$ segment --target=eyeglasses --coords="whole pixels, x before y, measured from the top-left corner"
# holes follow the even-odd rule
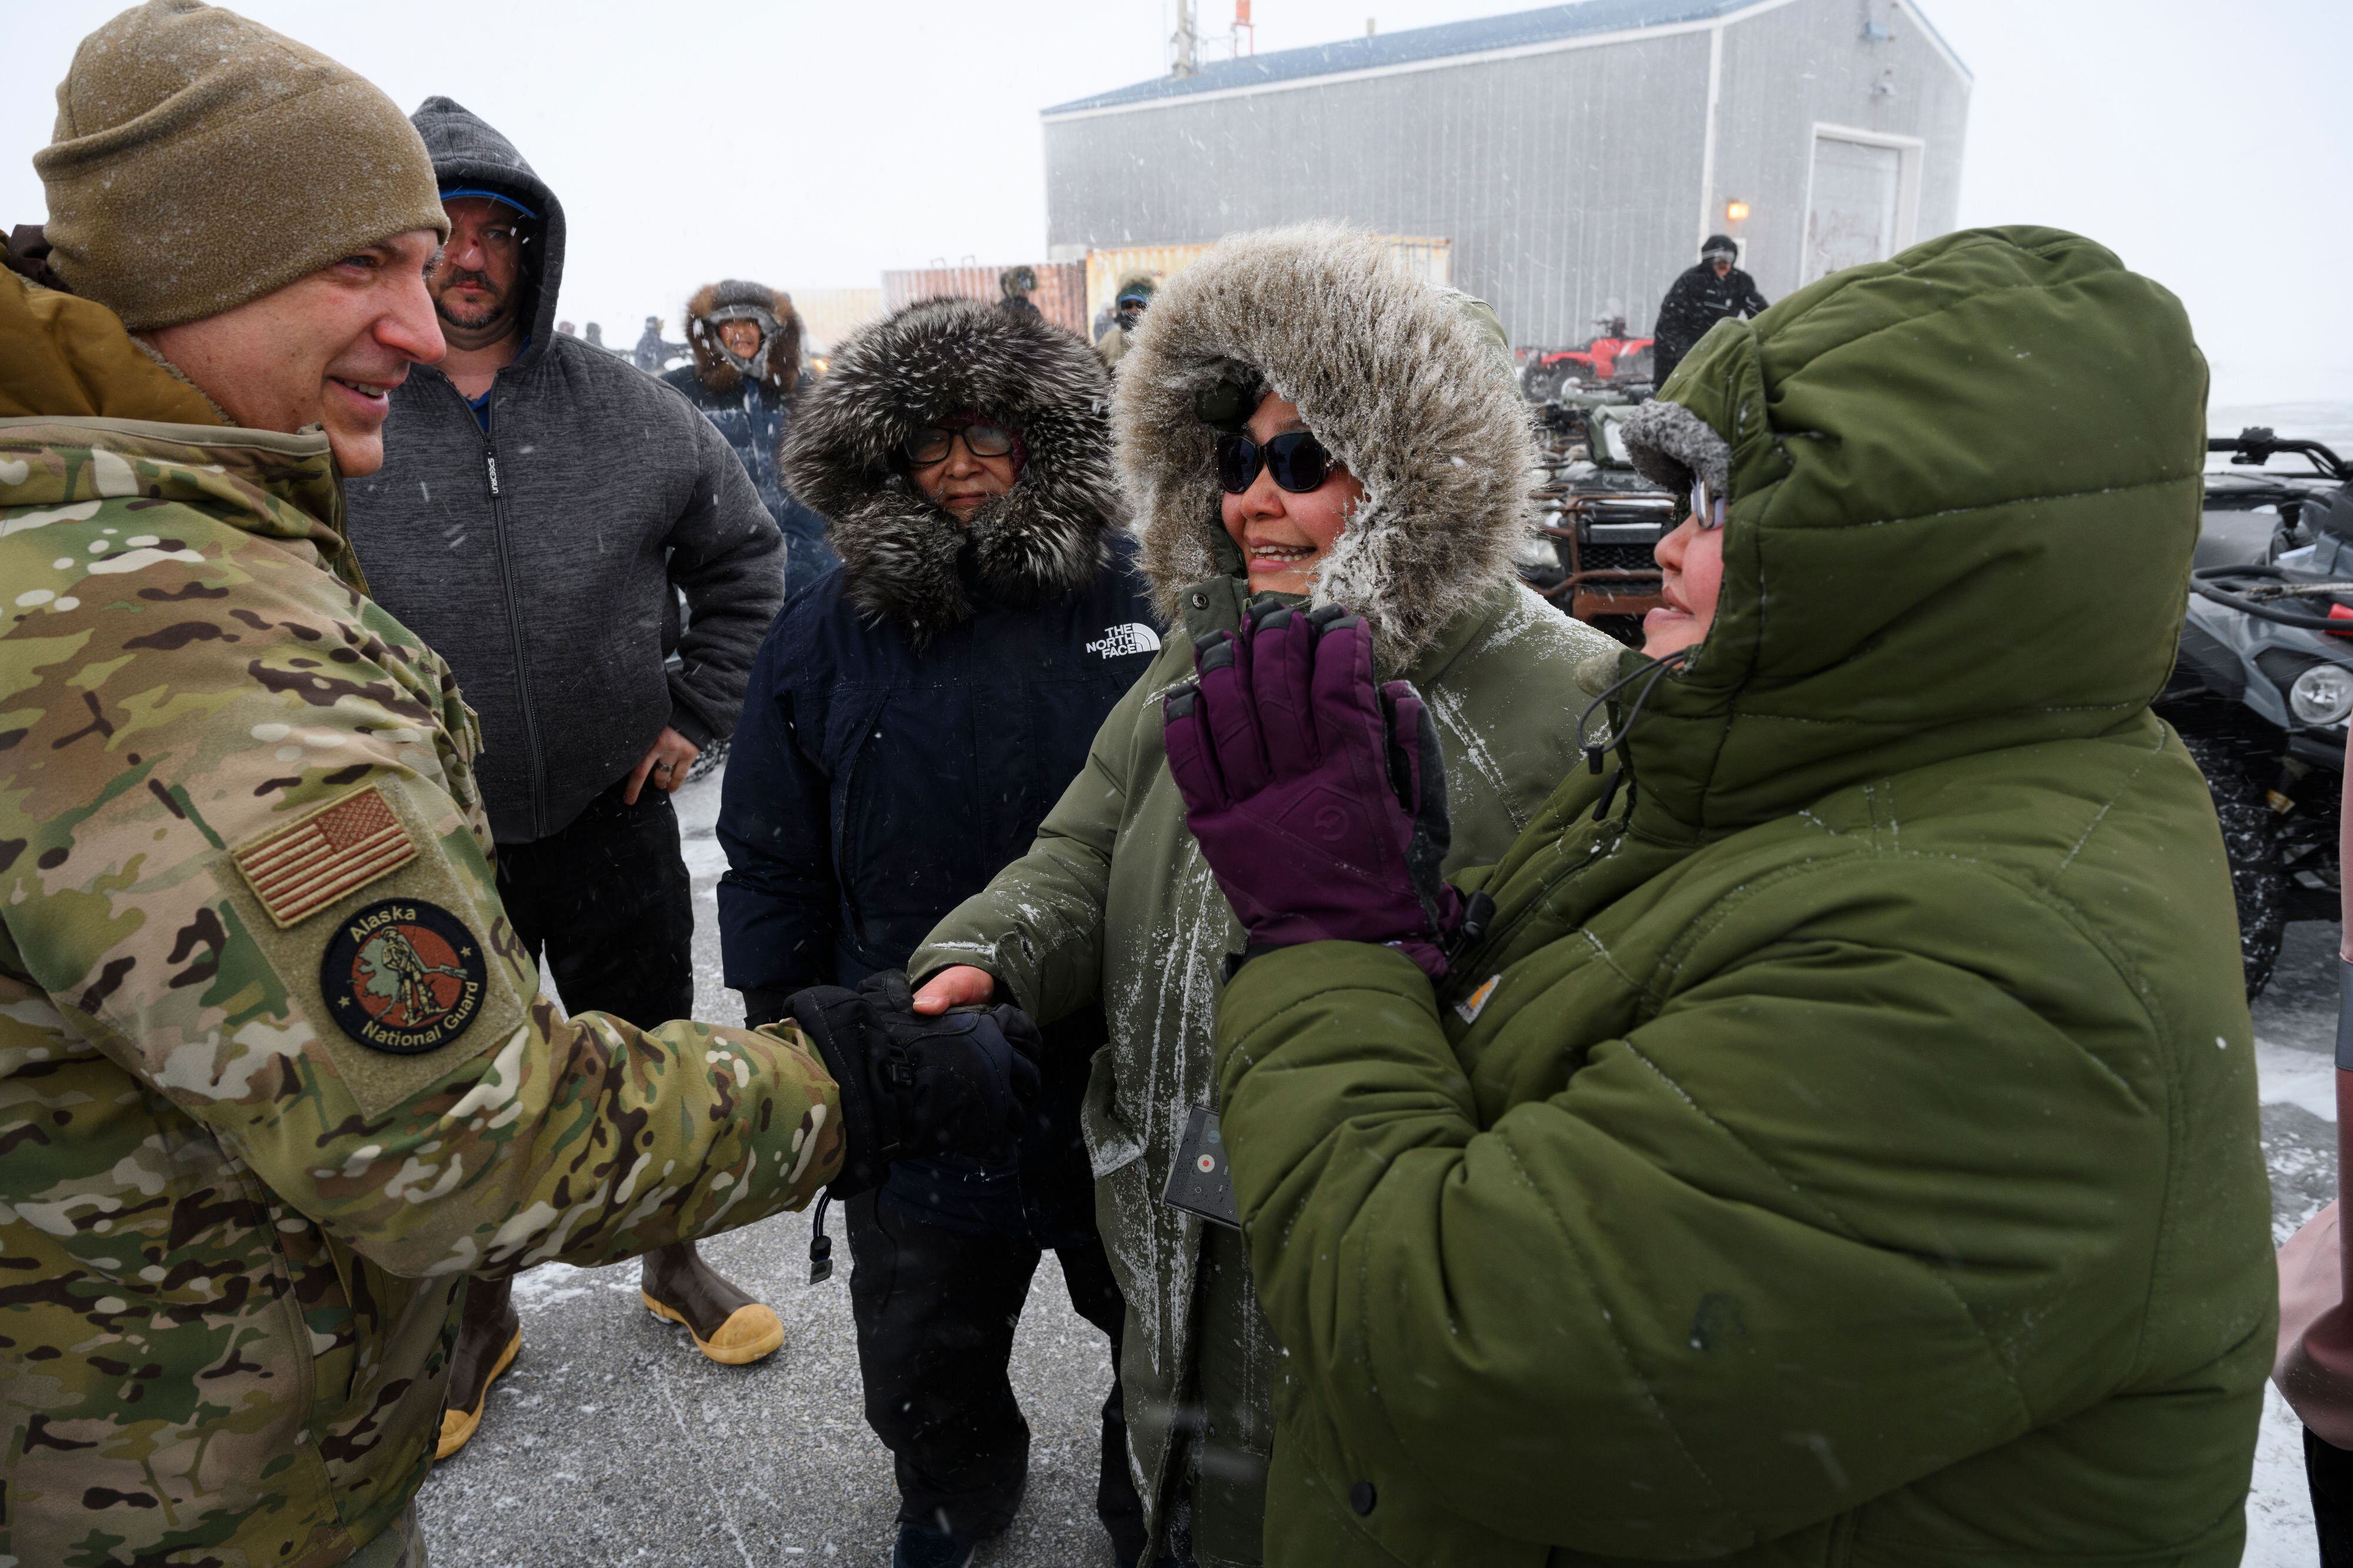
[[[1724,528],[1726,521],[1726,503],[1724,499],[1714,495],[1712,489],[1704,479],[1694,477],[1691,486],[1689,500],[1691,516],[1696,518],[1703,531]]]
[[[987,421],[978,421],[954,427],[933,426],[917,429],[902,443],[901,451],[913,466],[927,467],[946,460],[955,440],[961,436],[969,453],[977,458],[1005,457],[1012,451],[1015,438],[1013,433],[1004,426]]]
[[[1248,491],[1263,466],[1271,475],[1277,486],[1287,492],[1304,494],[1319,489],[1337,464],[1310,432],[1293,431],[1273,437],[1262,445],[1240,433],[1223,433],[1217,439],[1216,453],[1219,482],[1227,493],[1239,494]]]

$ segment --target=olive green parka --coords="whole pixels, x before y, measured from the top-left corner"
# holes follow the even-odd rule
[[[1172,630],[1156,659],[1097,732],[1087,766],[1045,821],[1033,848],[934,930],[908,965],[917,977],[959,963],[986,968],[1042,1024],[1100,1000],[1113,1041],[1095,1057],[1083,1111],[1105,1245],[1128,1305],[1122,1367],[1133,1462],[1156,1533],[1171,1485],[1191,1491],[1194,1555],[1207,1568],[1260,1561],[1264,1471],[1281,1354],[1253,1301],[1239,1237],[1160,1201],[1191,1108],[1212,1103],[1213,1004],[1228,956],[1243,949],[1242,931],[1193,841],[1162,747],[1161,695],[1191,674],[1195,640],[1238,625],[1245,598],[1240,558],[1220,526],[1210,431],[1193,412],[1193,393],[1238,363],[1256,368],[1363,482],[1366,494],[1323,566],[1318,593],[1345,597],[1374,627],[1384,668],[1412,678],[1430,703],[1449,773],[1456,866],[1500,856],[1575,759],[1575,720],[1591,700],[1575,682],[1577,664],[1617,645],[1548,607],[1514,579],[1510,551],[1527,527],[1534,458],[1525,404],[1461,300],[1398,270],[1377,239],[1313,226],[1231,238],[1163,289],[1120,374],[1113,414],[1131,500],[1142,517],[1141,557]],[[1186,1408],[1203,1413],[1187,1447],[1179,1426]]]
[[[1720,605],[1706,642],[1625,719],[1614,798],[1580,769],[1495,868],[1460,879],[1496,899],[1493,924],[1440,988],[1389,950],[1326,942],[1250,962],[1220,997],[1223,1121],[1260,1300],[1289,1353],[1270,1485],[1269,1560],[1284,1564],[1582,1564],[1672,1560],[1746,1564],[2234,1564],[2276,1310],[2250,1024],[2241,990],[2231,889],[2211,804],[2177,736],[2147,710],[2171,664],[2199,516],[2206,374],[2179,301],[2091,242],[2047,228],[1961,232],[1812,285],[1755,320],[1719,323],[1671,380],[1640,434],[1654,478],[1704,472],[1730,500]]]

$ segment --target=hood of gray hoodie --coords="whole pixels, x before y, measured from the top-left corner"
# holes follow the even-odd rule
[[[487,432],[441,371],[418,365],[394,393],[382,469],[345,483],[348,526],[377,601],[447,659],[480,721],[484,749],[476,771],[495,837],[503,844],[539,840],[559,831],[633,768],[667,725],[700,746],[731,734],[757,647],[784,595],[783,539],[733,449],[687,398],[617,355],[554,331],[566,238],[562,205],[507,138],[451,99],[433,97],[414,114],[443,188],[481,188],[511,195],[540,216],[535,298],[524,303],[531,341],[492,383]],[[689,612],[681,632],[674,588],[685,592]]]
[[[516,364],[523,365],[546,353],[553,339],[566,244],[566,220],[561,202],[505,136],[452,99],[438,95],[427,99],[410,118],[426,143],[441,189],[486,189],[514,199],[537,216],[537,255],[528,261],[533,288],[522,303],[522,316],[529,339]]]

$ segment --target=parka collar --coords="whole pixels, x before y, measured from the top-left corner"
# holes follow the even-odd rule
[[[296,434],[98,417],[36,417],[0,418],[0,512],[16,514],[0,523],[0,531],[21,531],[42,510],[123,499],[190,504],[248,534],[312,544],[329,569],[356,591],[366,592],[366,583],[343,529],[343,496],[328,439],[317,426]],[[180,545],[162,535],[134,548],[169,551]]]

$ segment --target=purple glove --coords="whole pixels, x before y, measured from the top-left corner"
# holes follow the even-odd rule
[[[1318,941],[1353,941],[1396,946],[1436,980],[1448,973],[1447,951],[1462,923],[1463,900],[1439,875],[1451,839],[1440,753],[1422,700],[1408,681],[1374,685],[1371,635],[1358,618],[1333,606],[1305,616],[1271,599],[1253,605],[1240,638],[1215,633],[1196,647],[1197,682],[1173,689],[1164,700],[1166,747],[1171,771],[1187,804],[1187,821],[1224,893],[1249,931],[1250,953]]]

